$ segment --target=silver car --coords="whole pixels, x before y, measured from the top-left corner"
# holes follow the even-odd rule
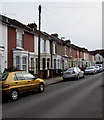
[[[94,66],[90,66],[85,69],[85,74],[95,74],[96,72],[96,68]]]
[[[77,67],[73,67],[68,69],[63,73],[63,76],[62,76],[64,80],[66,79],[75,78],[80,79],[78,78],[83,78],[84,76],[84,72],[80,70],[81,69]]]

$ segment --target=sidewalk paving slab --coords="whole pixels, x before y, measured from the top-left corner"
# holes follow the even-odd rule
[[[59,82],[63,80],[62,76],[56,76],[56,77],[45,79],[44,79],[46,86],[49,85]]]

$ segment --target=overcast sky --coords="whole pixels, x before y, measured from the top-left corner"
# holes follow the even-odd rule
[[[2,2],[0,9],[1,14],[17,20],[23,23],[24,24],[32,23],[35,22],[38,26],[38,6],[40,5],[42,6],[42,10],[41,17],[42,18],[41,23],[41,30],[46,32],[50,34],[57,33],[59,36],[59,38],[64,37],[66,38],[64,39],[70,39],[72,43],[80,47],[84,47],[88,49],[88,50],[92,50],[101,49],[102,47],[102,2],[99,0],[95,0],[95,2],[92,1],[90,2],[86,0],[85,2],[78,1],[80,2],[73,1],[75,2],[53,2],[55,1],[47,2],[33,2],[32,0],[28,1],[24,1],[20,2],[19,1],[17,2]]]

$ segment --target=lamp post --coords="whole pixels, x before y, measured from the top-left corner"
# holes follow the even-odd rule
[[[41,6],[40,4],[38,9],[39,11],[39,30],[38,43],[38,77],[40,77],[40,34],[41,22]]]

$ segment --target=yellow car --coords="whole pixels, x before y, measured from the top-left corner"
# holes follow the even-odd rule
[[[44,90],[45,83],[43,79],[36,78],[36,77],[29,73],[25,71],[17,71],[13,72],[8,72],[3,74],[0,80],[0,86],[2,86],[1,88],[3,97],[5,95],[9,95],[9,97],[13,100],[17,100],[20,93],[23,93],[29,91],[38,90],[39,92],[43,92]]]

